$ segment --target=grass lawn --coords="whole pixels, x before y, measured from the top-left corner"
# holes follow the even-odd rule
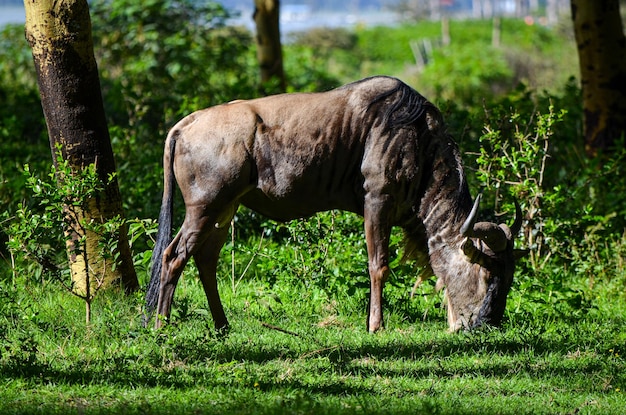
[[[412,316],[392,311],[387,314],[386,329],[372,336],[365,331],[365,309],[307,298],[318,306],[302,307],[302,297],[278,293],[272,304],[259,298],[250,302],[250,293],[260,291],[251,281],[241,285],[235,295],[228,285],[221,288],[232,326],[228,336],[215,335],[197,280],[186,278],[180,283],[173,322],[160,332],[141,327],[141,296],[129,299],[114,294],[101,297],[96,303],[93,325],[86,329],[80,302],[63,293],[36,290],[29,293],[32,302],[13,301],[14,314],[3,312],[0,357],[0,414],[110,414],[202,414],[206,413],[263,414],[286,413],[335,414],[370,413],[393,414],[523,414],[626,413],[626,339],[624,314],[591,313],[585,318],[567,320],[518,313],[510,314],[503,329],[448,334],[443,310],[436,311],[424,321],[412,321]]]

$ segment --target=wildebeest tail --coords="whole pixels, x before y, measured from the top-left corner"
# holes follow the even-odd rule
[[[173,163],[176,143],[176,138],[175,134],[171,134],[168,138],[169,144],[165,149],[164,162],[164,186],[162,202],[158,222],[158,232],[151,259],[151,278],[148,285],[146,295],[146,305],[145,324],[150,319],[157,305],[159,295],[163,253],[172,240],[172,219],[173,215],[174,181]]]

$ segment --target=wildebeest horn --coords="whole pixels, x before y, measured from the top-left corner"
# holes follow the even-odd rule
[[[500,252],[507,248],[507,239],[502,229],[497,224],[489,222],[482,222],[476,223],[479,204],[482,195],[480,193],[476,199],[468,217],[461,227],[460,231],[463,236],[468,237],[474,237],[479,239],[486,243],[494,252]]]
[[[522,224],[523,216],[520,205],[517,201],[518,200],[514,200],[516,212],[514,222],[510,228],[513,236],[514,237],[518,234],[521,228]]]
[[[463,236],[473,236],[472,231],[477,218],[478,210],[482,194],[478,194],[475,200],[472,208],[466,220],[461,227],[460,232]]]

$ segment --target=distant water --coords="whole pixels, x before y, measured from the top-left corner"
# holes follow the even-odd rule
[[[312,12],[296,15],[285,12],[281,22],[281,33],[286,34],[296,31],[301,31],[317,27],[349,27],[360,24],[367,25],[391,25],[397,21],[397,15],[387,12],[371,12],[351,14],[351,13]],[[23,6],[0,6],[0,27],[8,23],[25,23],[25,12]],[[250,31],[254,30],[254,23],[252,20],[252,10],[241,10],[239,17],[232,20],[232,24],[238,24],[246,26]]]
[[[0,6],[0,28],[6,24],[10,23],[23,24],[25,21],[25,11],[23,6]]]
[[[322,11],[308,12],[295,14],[289,13],[289,9],[285,6],[281,6],[281,17],[280,26],[281,34],[286,35],[290,33],[309,30],[314,28],[323,27],[336,28],[340,27],[349,28],[361,25],[366,26],[390,26],[398,23],[398,15],[392,12],[384,11],[380,11],[374,12],[370,11],[353,13],[347,12],[343,13],[339,12]],[[231,20],[232,24],[237,25],[243,25],[252,31],[256,30],[252,18],[253,11],[251,10],[239,10],[240,16]]]

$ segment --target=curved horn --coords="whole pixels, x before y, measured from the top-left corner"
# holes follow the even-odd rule
[[[460,232],[465,237],[474,237],[480,239],[485,243],[495,252],[499,252],[507,248],[507,239],[501,228],[497,224],[489,222],[482,222],[476,223],[479,205],[482,195],[483,194],[479,194],[474,202],[472,209],[466,220],[461,227]]]
[[[477,218],[478,210],[482,194],[483,193],[477,195],[472,208],[466,220],[461,227],[460,232],[463,236],[473,236],[473,228]]]
[[[516,213],[514,221],[510,229],[511,229],[512,234],[514,238],[519,232],[521,228],[522,224],[523,216],[520,205],[519,204],[516,199],[514,200],[516,211]]]

